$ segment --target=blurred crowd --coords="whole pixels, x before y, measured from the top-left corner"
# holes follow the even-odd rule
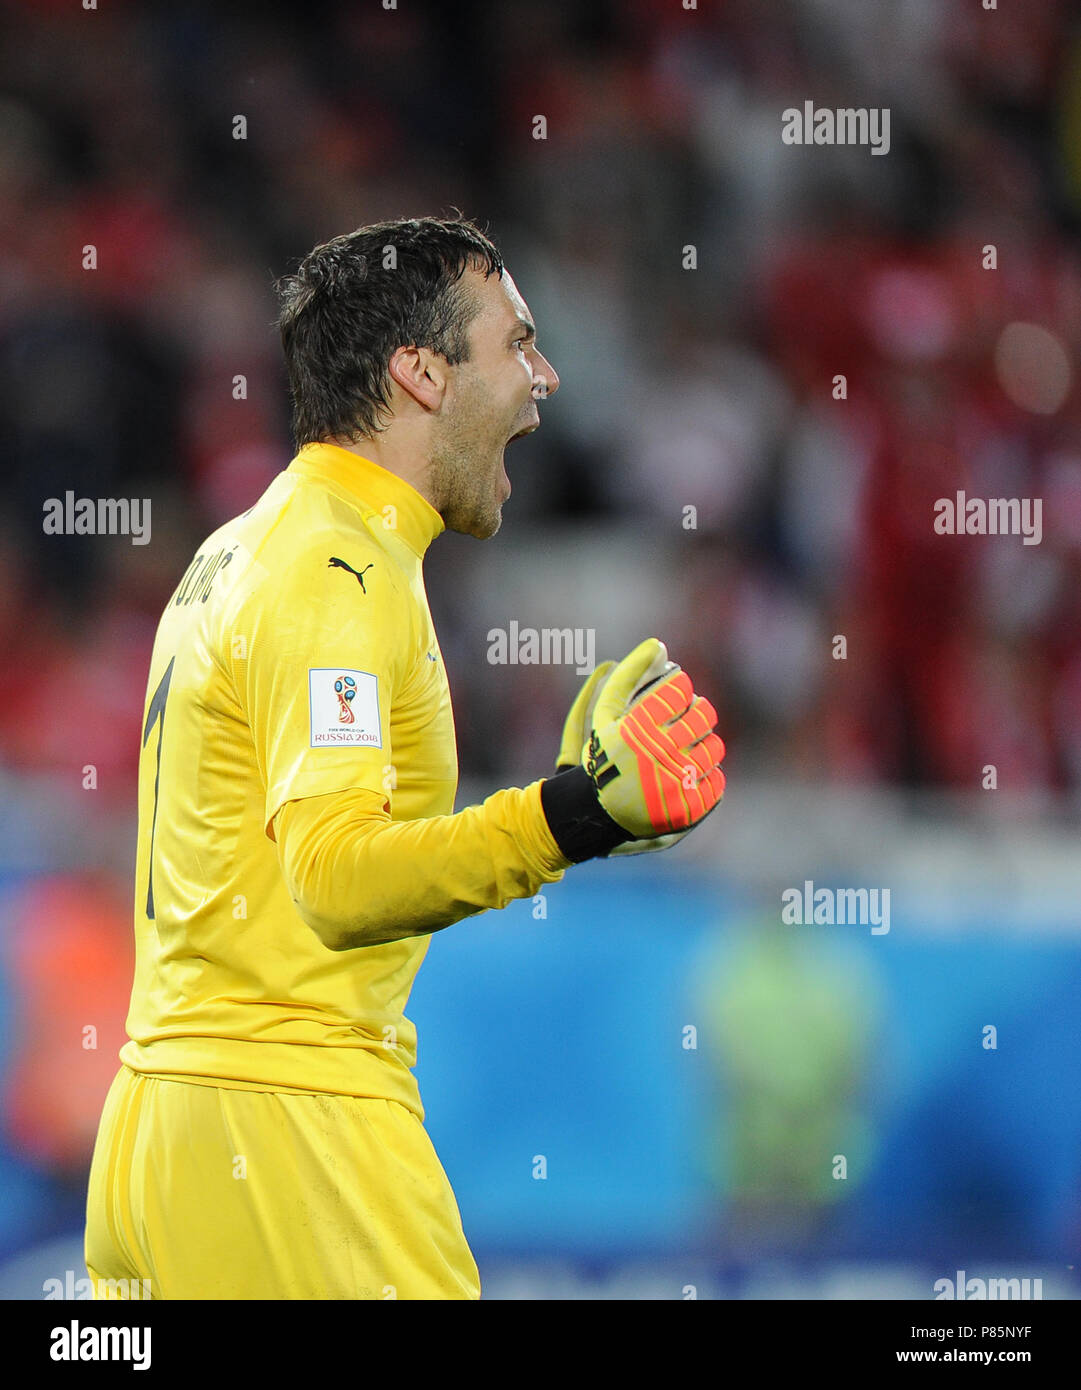
[[[13,885],[4,907],[2,990],[19,999],[18,1029],[0,1008],[5,1125],[15,1151],[61,1176],[69,1203],[46,1202],[58,1229],[79,1221],[84,1167],[115,1056],[130,976],[130,876],[136,775],[149,655],[159,613],[205,534],[252,503],[293,454],[272,284],[315,244],[367,221],[461,210],[491,230],[538,322],[540,344],[563,378],[539,431],[508,456],[515,493],[493,542],[440,539],[427,561],[429,595],[452,686],[463,781],[488,788],[546,774],[578,675],[568,668],[490,666],[476,598],[498,563],[519,565],[525,589],[546,593],[557,564],[603,632],[650,620],[719,711],[732,774],[975,791],[988,782],[1040,798],[1081,792],[1081,400],[1074,378],[1081,339],[1081,27],[1064,0],[985,7],[963,0],[727,0],[688,9],[675,0],[381,6],[310,0],[303,7],[172,5],[116,0],[93,11],[53,0],[7,0],[0,8],[0,766],[5,869],[108,871]],[[44,534],[43,502],[75,496],[152,498],[152,541]],[[782,111],[803,105],[890,108],[891,150],[782,143]],[[1043,499],[1043,537],[937,535],[933,504],[956,495]],[[1,1245],[15,1244],[35,1177],[8,1151]],[[101,864],[81,864],[70,848],[79,826],[101,847]],[[606,583],[632,551],[642,577]],[[555,600],[540,611],[553,628],[571,621]]]
[[[854,0],[735,1],[691,10],[659,0],[569,5],[356,6],[317,0],[300,10],[116,4],[95,12],[30,1],[4,5],[0,25],[0,435],[5,463],[0,521],[0,766],[18,775],[98,767],[100,805],[131,806],[149,649],[159,612],[203,534],[252,502],[292,454],[272,282],[315,243],[365,221],[461,209],[491,229],[538,320],[541,344],[564,380],[539,432],[508,458],[516,490],[495,547],[576,525],[584,573],[614,536],[634,536],[667,607],[660,635],[722,712],[722,730],[743,772],[977,789],[989,763],[1000,786],[1038,793],[1081,787],[1081,398],[1072,379],[1081,333],[1081,30],[1058,0],[988,10],[956,0],[873,6]],[[481,651],[465,596],[487,562],[487,547],[453,541],[432,550],[428,585],[454,691],[463,774],[489,782],[544,774],[489,731],[527,724],[550,744],[578,678],[571,670],[499,670],[461,653]],[[44,535],[42,501],[70,489],[80,496],[152,497],[153,541]],[[935,534],[933,502],[956,494],[1043,498],[1043,541]],[[782,144],[782,110],[809,100],[819,107],[890,107],[891,150]],[[1037,324],[1020,356],[1002,348],[1006,328]]]

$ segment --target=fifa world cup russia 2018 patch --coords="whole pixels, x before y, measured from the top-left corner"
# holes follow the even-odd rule
[[[310,743],[311,747],[360,746],[382,748],[377,677],[372,673],[335,667],[309,669]]]

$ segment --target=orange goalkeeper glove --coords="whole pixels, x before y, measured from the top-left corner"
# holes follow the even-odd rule
[[[556,773],[563,773],[580,764],[592,730],[593,713],[603,685],[617,665],[615,661],[609,660],[598,665],[585,682],[575,699],[565,722],[560,749],[556,762]],[[646,839],[628,840],[618,844],[609,852],[610,856],[636,854],[666,849],[681,840],[690,830],[684,830]],[[679,670],[677,664],[667,659],[663,671],[640,684],[635,692],[635,696],[642,694],[649,683]]]
[[[579,732],[585,735],[573,767],[542,783],[541,796],[548,824],[565,857],[574,862],[615,852],[640,852],[652,846],[631,847],[634,842],[678,839],[707,815],[722,797],[726,779],[720,768],[725,746],[714,731],[717,715],[709,701],[695,695],[689,676],[667,660],[667,651],[657,639],[647,639],[618,665],[599,667],[581,691],[565,727],[559,765],[566,767]]]

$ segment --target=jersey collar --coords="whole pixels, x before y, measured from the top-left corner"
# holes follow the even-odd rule
[[[384,515],[388,506],[394,507],[396,514],[396,532],[421,559],[431,543],[445,528],[442,517],[415,488],[397,475],[370,460],[334,444],[319,442],[303,446],[286,471],[308,477],[316,477],[336,483],[358,500]]]

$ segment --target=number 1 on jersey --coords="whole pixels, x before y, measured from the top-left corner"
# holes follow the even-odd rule
[[[165,709],[175,660],[175,655],[171,660],[152,698],[148,709],[142,744],[144,749],[154,725],[160,718],[160,725],[156,759],[156,768],[154,790],[154,805],[150,846],[146,914],[149,919],[153,920],[155,916],[153,894],[153,860],[159,787],[162,742],[164,730]]]

